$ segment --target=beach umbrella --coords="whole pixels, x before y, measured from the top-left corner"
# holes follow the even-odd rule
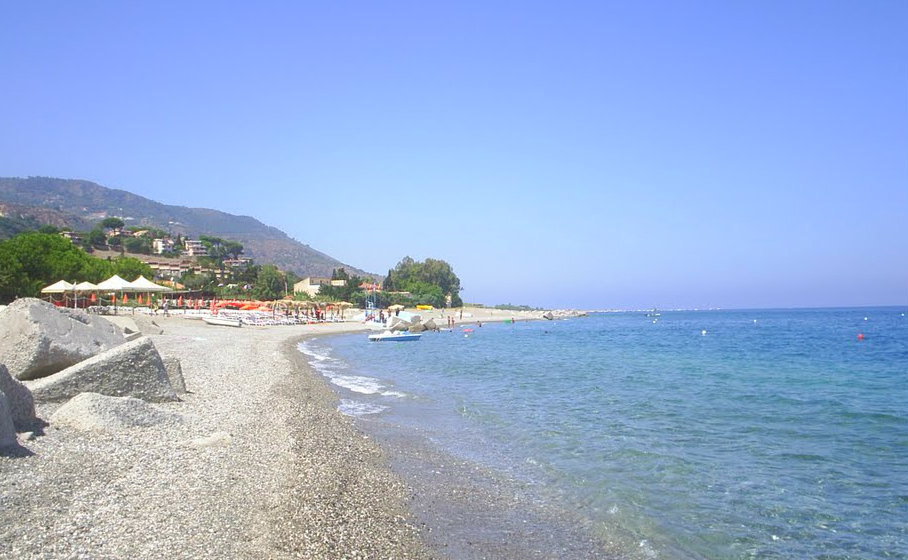
[[[99,289],[97,285],[86,281],[78,283],[73,286],[73,290],[76,292],[93,292]]]
[[[157,284],[147,279],[143,276],[140,276],[131,282],[129,284],[133,291],[143,292],[147,293],[154,292],[168,292],[173,290],[171,288]]]
[[[127,293],[123,293],[122,297],[122,301],[124,304],[129,302]]]
[[[143,303],[143,299],[141,294],[140,293],[137,297],[137,304],[142,305]]]
[[[41,290],[41,293],[53,294],[54,293],[64,293],[73,289],[74,285],[64,280],[59,280],[59,281],[46,287]]]

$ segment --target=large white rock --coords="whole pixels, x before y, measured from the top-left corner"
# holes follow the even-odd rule
[[[82,392],[92,392],[110,396],[130,396],[153,402],[174,401],[179,400],[169,380],[164,364],[151,339],[145,337],[128,342],[86,360],[48,377],[25,383],[37,402],[58,402],[67,400]]]
[[[181,423],[184,419],[178,414],[160,409],[142,400],[131,397],[114,397],[86,392],[75,396],[59,408],[50,418],[51,424],[55,426],[67,426],[81,430],[112,431],[136,427],[145,427],[163,424]]]
[[[4,364],[0,364],[0,391],[6,395],[12,419],[15,426],[18,431],[26,431],[35,428],[38,421],[36,416],[33,396],[27,387],[21,382],[12,378]]]
[[[15,430],[9,405],[6,395],[0,390],[0,448],[17,445],[16,431]]]
[[[162,334],[163,330],[152,318],[142,314],[136,314],[134,315],[108,316],[104,318],[119,327],[126,334],[134,333],[151,334]]]
[[[33,298],[21,298],[0,311],[0,363],[4,363],[13,377],[20,380],[35,379],[49,375],[126,342],[119,329],[101,317],[93,316],[79,310],[58,308],[46,302]]]

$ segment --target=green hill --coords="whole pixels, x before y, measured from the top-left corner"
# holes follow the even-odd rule
[[[343,267],[353,274],[368,275],[366,272],[341,262],[290,237],[279,229],[269,226],[250,216],[239,216],[211,209],[166,205],[123,190],[107,188],[88,181],[37,177],[23,178],[0,178],[0,237],[7,237],[36,224],[49,223],[58,227],[66,226],[76,231],[86,231],[106,216],[122,217],[128,226],[148,226],[195,238],[206,235],[237,241],[243,244],[246,256],[252,258],[259,264],[272,263],[285,270],[290,270],[302,276],[330,276],[334,268]]]

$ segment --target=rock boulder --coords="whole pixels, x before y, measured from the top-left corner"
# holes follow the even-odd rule
[[[27,387],[21,382],[11,377],[5,365],[0,364],[0,389],[6,396],[13,423],[18,431],[26,431],[38,427],[39,421],[36,416],[33,396]]]
[[[26,383],[37,402],[59,402],[67,400],[82,392],[94,392],[109,396],[130,396],[153,402],[175,401],[179,400],[168,378],[164,364],[150,338],[143,337],[137,340],[123,344],[48,377]]]
[[[36,379],[55,373],[86,359],[124,343],[125,339],[119,329],[101,317],[90,315],[80,310],[62,309],[36,298],[24,298],[15,301],[0,312],[0,362],[6,365],[12,377],[22,380]]]
[[[81,430],[112,431],[136,427],[145,427],[163,424],[182,423],[182,417],[178,414],[160,409],[140,399],[129,397],[114,397],[86,392],[74,397],[59,408],[51,417],[51,424],[67,426]]]
[[[184,394],[188,392],[186,388],[180,360],[174,357],[170,357],[168,358],[163,358],[163,361],[167,375],[173,388],[177,394]]]
[[[9,404],[6,395],[0,390],[0,448],[14,446],[18,444],[15,430]]]

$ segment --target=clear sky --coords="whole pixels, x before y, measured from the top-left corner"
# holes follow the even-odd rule
[[[44,176],[85,179],[171,204],[212,208],[255,217],[322,251],[367,271],[384,273],[405,256],[447,259],[461,279],[465,301],[587,308],[764,307],[908,304],[908,4],[902,0],[838,1],[647,1],[521,2],[6,2],[0,8],[0,176]]]

